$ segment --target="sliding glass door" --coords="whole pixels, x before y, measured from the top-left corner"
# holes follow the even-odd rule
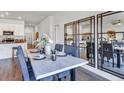
[[[119,77],[124,78],[124,12],[120,11],[115,12],[113,11],[108,11],[110,12],[106,12],[96,15],[97,19],[95,23],[95,16],[88,17],[65,24],[65,45],[71,45],[76,47],[80,58],[88,60],[90,66],[94,66],[97,65],[98,69],[108,72]],[[95,53],[95,26],[96,24],[97,30],[97,51],[99,52]],[[95,64],[95,54],[97,55],[97,64]]]
[[[80,58],[85,59],[89,61],[89,65],[94,66],[95,66],[95,47],[94,38],[95,24],[95,17],[93,16],[91,17],[85,18],[78,21],[78,46],[80,54],[79,52],[80,56]]]
[[[115,12],[109,11],[111,12],[107,12],[97,15],[97,28],[98,40],[97,38],[98,42],[98,68],[102,70],[106,71],[110,73],[118,76],[122,78],[124,78],[124,12]]]
[[[85,59],[89,61],[89,65],[94,66],[95,66],[95,45],[94,40],[95,24],[95,17],[93,16],[90,17],[82,19],[72,22],[65,24],[65,45],[71,45],[76,47],[77,48],[77,52],[78,56],[79,57],[83,59]]]

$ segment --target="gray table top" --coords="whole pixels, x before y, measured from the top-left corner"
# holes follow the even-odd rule
[[[62,57],[57,57],[57,60],[55,61],[53,61],[49,58],[47,58],[43,60],[34,60],[33,58],[38,55],[40,54],[38,53],[30,53],[29,49],[27,52],[27,54],[30,59],[31,63],[35,76],[36,80],[38,80],[49,76],[54,75],[61,72],[76,68],[83,65],[85,65],[89,62],[86,60],[85,60],[78,58],[70,56]]]

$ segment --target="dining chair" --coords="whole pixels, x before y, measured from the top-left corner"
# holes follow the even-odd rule
[[[17,57],[19,64],[20,70],[21,68],[22,76],[24,81],[36,81],[33,70],[31,70],[29,71],[28,69],[24,55],[22,53],[21,46],[19,46],[17,50]],[[52,81],[53,80],[53,76],[51,76],[41,79],[43,81]]]
[[[57,80],[60,81],[67,79],[66,78],[70,73],[70,71],[63,71],[65,72],[58,73],[57,76]],[[64,47],[63,44],[55,44],[55,49],[53,50],[60,52],[62,52]]]
[[[77,51],[75,50],[77,50],[76,46],[69,45],[65,45],[64,51],[67,55],[71,55],[72,56],[77,57]]]
[[[63,44],[55,44],[55,50],[61,52],[63,51]]]
[[[19,67],[20,67],[22,73],[22,77],[24,81],[29,81],[30,79],[28,69],[26,64],[25,59],[20,52],[20,50],[17,50],[17,58],[19,63]]]
[[[12,47],[12,61],[14,61],[16,55],[15,51],[17,50],[17,47]]]
[[[103,60],[106,56],[107,60],[108,63],[111,58],[112,60],[112,67],[114,67],[114,52],[113,47],[111,43],[103,43]],[[103,63],[104,63],[104,62],[103,61]]]
[[[95,59],[95,43],[89,42],[87,42],[87,57],[88,59],[92,58]]]
[[[25,55],[21,46],[16,47],[18,48],[18,50],[25,59],[25,61],[29,71],[32,71],[32,67],[30,61],[30,59],[26,56]]]
[[[70,55],[76,57],[76,47],[75,47],[71,45],[66,45],[64,49],[64,52],[68,55]],[[65,80],[69,75],[70,77],[70,70],[66,71],[63,72],[58,74],[58,80],[60,81]]]

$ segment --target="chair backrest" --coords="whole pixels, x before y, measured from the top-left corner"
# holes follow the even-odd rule
[[[75,57],[77,56],[76,53],[77,55],[76,51],[78,49],[74,46],[70,45],[65,45],[64,51],[67,55],[71,55]]]
[[[19,51],[25,58],[25,55],[21,46],[18,46]]]
[[[95,43],[93,42],[87,42],[87,49],[94,50],[95,50]],[[92,52],[91,50],[90,52]]]
[[[113,58],[113,47],[111,43],[103,43],[103,57],[107,57],[108,59]]]
[[[87,42],[87,58],[91,58],[89,56],[89,54],[93,54],[94,59],[95,57],[95,43],[89,42]]]
[[[26,63],[24,55],[23,56],[22,51],[20,47],[20,45],[17,50],[17,56],[19,63],[20,68],[23,76],[24,81],[29,81],[30,80],[29,75],[28,69]]]
[[[55,50],[60,51],[60,52],[63,51],[63,44],[56,44],[55,46]]]

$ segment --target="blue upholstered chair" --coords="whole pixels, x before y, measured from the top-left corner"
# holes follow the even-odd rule
[[[19,64],[22,74],[24,82],[25,81],[29,81],[30,79],[28,69],[26,64],[25,59],[22,55],[18,49],[17,52],[17,57]]]
[[[70,75],[70,71],[66,71],[62,72],[58,74],[57,75],[58,80],[60,81],[65,80],[68,75]],[[63,44],[56,44],[55,46],[55,50],[61,52],[62,52],[64,47]]]
[[[22,73],[23,79],[25,81],[30,81],[28,80],[35,81],[36,80],[32,69],[32,72],[31,70],[29,71],[27,67],[26,61],[24,56],[23,53],[21,46],[19,46],[17,50],[17,56],[20,68]],[[53,76],[49,76],[51,77],[47,77],[40,80],[46,81],[50,81],[53,80]]]
[[[18,50],[22,55],[25,59],[25,61],[29,71],[32,71],[31,62],[30,64],[30,60],[27,56],[26,58],[25,55],[21,46],[18,46]]]
[[[56,44],[55,46],[55,50],[61,52],[63,51],[63,44]]]
[[[76,56],[76,51],[75,47],[67,45],[66,47],[65,45],[65,51],[64,52],[68,55]],[[70,71],[68,70],[69,71],[65,71],[58,74],[57,75],[59,81],[65,80],[67,77],[68,76],[70,75]],[[55,46],[55,50],[62,52],[64,46],[61,44],[56,44]]]
[[[74,57],[77,57],[77,48],[75,46],[71,45],[65,45],[64,49],[64,53],[65,51],[66,55],[70,55]],[[70,71],[66,72],[69,74],[70,74]]]
[[[74,46],[70,45],[65,45],[64,52],[68,55],[70,55],[76,57],[77,55],[76,50],[78,49]]]

